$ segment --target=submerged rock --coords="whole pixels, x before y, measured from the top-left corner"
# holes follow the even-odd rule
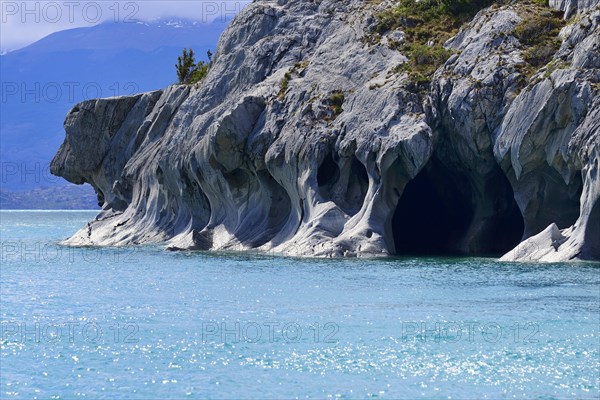
[[[72,245],[125,245],[163,242],[168,248],[205,250],[256,249],[294,256],[377,256],[415,253],[504,254],[504,260],[539,260],[600,259],[600,186],[598,175],[600,164],[600,59],[598,51],[600,14],[590,2],[560,3],[556,7],[564,11],[576,4],[580,16],[561,31],[562,46],[550,63],[528,77],[523,69],[523,47],[513,32],[524,16],[518,5],[484,9],[445,46],[455,54],[436,72],[427,93],[419,93],[397,66],[408,58],[387,40],[370,41],[374,11],[383,8],[359,0],[289,1],[264,1],[253,2],[237,16],[222,36],[206,80],[195,86],[173,86],[160,91],[132,96],[87,101],[74,107],[65,120],[66,139],[51,165],[52,172],[78,184],[88,182],[95,188],[103,210],[95,220],[64,243]]]

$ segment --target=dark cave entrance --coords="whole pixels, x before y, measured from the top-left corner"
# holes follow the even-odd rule
[[[328,154],[319,167],[317,173],[317,180],[319,189],[322,193],[324,197],[329,198],[331,189],[336,182],[339,178],[340,174],[340,170],[332,155]]]
[[[340,207],[349,215],[355,215],[361,208],[364,202],[369,186],[369,180],[367,171],[364,165],[355,157],[353,157],[350,166],[349,177],[343,201],[340,201]]]
[[[471,206],[470,191],[467,186],[454,183],[451,175],[444,173],[436,175],[431,167],[427,167],[407,184],[395,210],[392,220],[392,228],[396,254],[401,255],[451,255],[461,253],[456,250],[456,244],[468,227],[473,216],[473,210]]]
[[[600,200],[597,200],[593,207],[589,217],[585,233],[585,246],[583,250],[583,257],[591,259],[600,259]]]
[[[583,179],[580,171],[576,172],[569,181],[569,183],[565,183],[564,178],[554,169],[547,167],[548,168],[539,174],[538,184],[535,188],[538,193],[538,195],[528,199],[524,212],[526,216],[526,228],[525,237],[530,237],[537,234],[545,229],[552,223],[556,223],[559,229],[564,229],[574,225],[580,215],[580,201],[583,189]]]
[[[507,178],[499,171],[493,174],[476,190],[467,174],[450,170],[439,162],[432,160],[416,177],[407,184],[393,214],[391,225],[396,255],[424,255],[439,256],[478,255],[495,256],[503,254],[518,245],[522,237],[524,229],[523,218],[514,198],[514,193]]]

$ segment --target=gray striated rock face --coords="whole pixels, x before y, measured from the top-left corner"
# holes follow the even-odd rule
[[[558,10],[561,10],[565,12],[565,19],[569,18],[577,13],[584,13],[596,9],[599,3],[598,0],[549,0],[549,6]]]
[[[512,103],[497,134],[494,152],[498,161],[507,175],[515,191],[515,197],[525,218],[525,237],[532,236],[552,225],[562,230],[563,237],[557,245],[537,237],[531,238],[528,243],[535,243],[540,248],[534,256],[521,251],[521,247],[506,255],[504,259],[553,261],[568,260],[578,257],[600,259],[599,247],[600,243],[598,205],[598,178],[600,139],[600,61],[599,57],[600,12],[597,11],[563,30],[564,44],[555,59],[566,67],[557,69],[547,68],[536,75],[533,82]]]
[[[457,53],[436,73],[429,95],[412,93],[406,75],[394,71],[407,57],[382,42],[373,46],[366,41],[375,7],[362,1],[325,0],[321,1],[258,1],[247,7],[223,34],[207,79],[197,87],[173,86],[165,90],[133,96],[89,101],[77,105],[65,119],[66,139],[52,163],[52,172],[76,183],[91,182],[104,208],[98,217],[65,243],[73,245],[124,245],[161,242],[174,249],[256,249],[297,256],[375,256],[421,252],[429,253],[502,254],[527,239],[503,258],[509,260],[567,260],[573,258],[600,259],[599,107],[599,13],[593,4],[577,6],[584,14],[561,32],[563,45],[552,64],[539,70],[523,90],[522,47],[512,33],[522,17],[517,5],[481,11],[471,24],[445,45]]]

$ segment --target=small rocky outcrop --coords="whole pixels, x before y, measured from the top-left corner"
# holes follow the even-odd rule
[[[426,91],[414,85],[402,67],[409,59],[396,44],[406,36],[397,30],[372,41],[374,20],[390,3],[337,0],[263,1],[252,2],[231,24],[221,38],[207,78],[196,86],[172,86],[160,91],[133,96],[86,101],[73,108],[65,120],[66,139],[52,162],[52,172],[74,183],[91,183],[103,208],[97,218],[64,243],[72,245],[127,245],[162,242],[170,249],[221,250],[255,249],[293,256],[379,256],[399,254],[443,254],[502,255],[504,260],[551,261],[600,258],[600,184],[598,176],[600,165],[600,13],[594,0],[550,3],[570,18],[560,32],[560,48],[547,64],[530,68],[527,51],[515,31],[531,10],[518,3],[484,9],[453,38],[443,45],[452,56],[436,71]]]

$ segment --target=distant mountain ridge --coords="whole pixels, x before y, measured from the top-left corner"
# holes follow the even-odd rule
[[[25,191],[42,188],[62,187],[66,184],[65,180],[53,178],[45,179],[26,172],[33,170],[47,170],[49,163],[64,137],[64,115],[74,104],[90,98],[125,95],[161,88],[177,81],[174,65],[183,48],[193,48],[199,56],[206,60],[206,51],[215,49],[219,37],[229,21],[218,19],[211,23],[206,23],[175,18],[164,18],[156,21],[128,23],[107,22],[91,27],[71,29],[54,33],[26,47],[0,56],[0,77],[2,86],[0,124],[2,174],[0,185],[4,195],[12,191]]]
[[[210,23],[179,19],[165,18],[153,21],[123,22],[105,22],[92,27],[75,28],[56,32],[41,39],[24,48],[6,53],[6,57],[18,54],[60,52],[87,49],[97,51],[109,49],[116,49],[121,50],[125,48],[136,49],[142,51],[151,51],[166,45],[171,46],[187,42],[194,45],[206,45],[214,49],[219,36],[229,21],[220,19]],[[195,34],[203,35],[216,40],[208,43],[189,36]],[[169,36],[164,36],[167,29]]]
[[[98,208],[98,203],[96,195],[89,185],[76,186],[68,184],[60,187],[43,188],[20,192],[18,191],[6,191],[0,190],[0,209],[7,210],[32,210],[36,209],[55,210],[92,210]]]

